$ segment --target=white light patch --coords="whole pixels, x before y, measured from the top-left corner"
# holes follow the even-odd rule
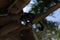
[[[30,20],[27,20],[27,22],[30,22]]]
[[[37,30],[36,28],[36,32],[39,32],[38,28]]]
[[[32,26],[35,30],[36,28],[36,24],[33,24]]]
[[[26,22],[22,21],[21,22],[22,25],[26,25]]]
[[[60,29],[60,25],[58,25],[58,29]]]
[[[37,27],[41,27],[41,25],[39,24],[37,24]]]

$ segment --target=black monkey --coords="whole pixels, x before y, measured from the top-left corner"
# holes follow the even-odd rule
[[[20,20],[20,24],[25,25],[30,24],[28,23],[32,23],[33,19],[35,18],[35,14],[29,13],[25,13],[22,11],[23,14],[21,15]]]

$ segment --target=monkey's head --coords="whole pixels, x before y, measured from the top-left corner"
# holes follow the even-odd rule
[[[35,17],[35,15],[31,13],[23,13],[25,14],[21,15],[20,20],[20,24],[22,25],[26,25],[30,23],[32,23],[32,22]]]

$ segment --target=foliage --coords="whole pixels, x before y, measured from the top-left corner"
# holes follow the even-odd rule
[[[37,17],[39,15],[39,16],[42,15],[44,12],[46,12],[49,8],[51,8],[52,6],[56,5],[56,3],[60,2],[59,0],[36,0],[37,1],[37,4],[34,4],[31,11],[30,12],[34,12],[36,14]],[[47,20],[44,19],[44,20],[40,21],[40,23],[42,22],[43,25],[44,26],[44,29],[46,27],[47,29],[50,29],[50,30],[56,30],[57,26],[55,25],[57,23],[49,22]],[[48,24],[50,24],[48,25]],[[48,27],[49,26],[49,27]]]
[[[56,5],[56,3],[60,2],[60,0],[37,0],[37,4],[34,4],[31,11],[29,11],[35,13],[38,16],[39,15],[39,16],[41,15],[45,12],[50,8],[53,6]],[[46,20],[45,19],[40,22],[39,24],[41,25],[40,23],[42,23],[43,25],[41,26],[40,27],[44,26],[44,30],[41,32],[41,31],[36,32],[39,39],[41,39],[42,40],[42,36],[45,36],[42,34],[42,32],[44,33],[45,32],[46,34],[50,34],[51,35],[50,40],[52,38],[52,32],[54,31],[54,32],[56,32],[56,30],[58,29],[58,26],[57,25],[55,25],[57,23],[49,22]],[[40,28],[37,26],[37,28],[35,29],[35,31]],[[57,37],[57,34],[54,35]],[[47,33],[49,29],[49,33]],[[37,23],[38,24],[38,23]],[[41,35],[40,34],[41,34]],[[60,35],[60,34],[59,35]],[[47,35],[46,35],[47,36]]]
[[[51,7],[55,5],[56,5],[57,2],[60,2],[59,0],[36,0],[37,2],[37,4],[33,4],[32,10],[29,12],[33,12],[32,11],[37,15],[41,14],[45,12]]]

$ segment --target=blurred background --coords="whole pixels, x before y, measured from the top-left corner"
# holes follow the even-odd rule
[[[60,8],[57,9],[52,12],[47,16],[44,18],[45,19],[37,23],[32,25],[32,26],[34,30],[37,35],[37,36],[39,39],[40,40],[60,40]],[[57,5],[58,2],[59,4],[60,0],[31,0],[30,3],[23,8],[23,11],[27,13],[33,13],[37,16],[41,15],[39,16],[44,15],[42,14],[48,11],[48,9],[49,9],[54,6]]]

